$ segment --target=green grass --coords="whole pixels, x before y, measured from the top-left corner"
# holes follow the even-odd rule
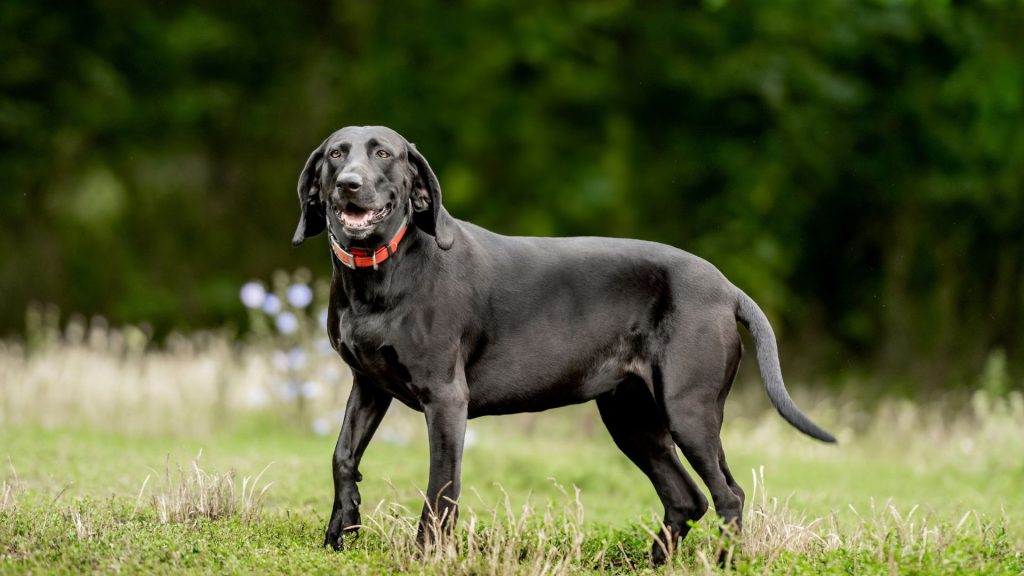
[[[369,447],[362,466],[363,514],[406,536],[369,528],[342,554],[319,549],[331,497],[330,460],[333,440],[284,429],[200,435],[138,434],[17,426],[3,428],[3,452],[17,473],[17,505],[0,514],[0,569],[5,572],[78,571],[327,572],[367,573],[403,571],[474,572],[482,567],[466,559],[421,563],[407,547],[427,473],[426,445],[421,433],[390,439],[388,431],[415,423],[416,414],[389,414],[379,438]],[[732,465],[748,494],[748,531],[759,531],[751,553],[738,552],[736,572],[820,573],[827,572],[1020,573],[1024,568],[1021,556],[1024,465],[1019,458],[970,460],[935,449],[926,455],[906,453],[898,440],[882,444],[870,433],[849,438],[838,448],[818,445],[775,423],[773,414],[726,428],[725,443]],[[514,511],[532,502],[531,522],[538,522],[549,501],[556,517],[571,516],[572,501],[559,487],[579,486],[584,513],[579,556],[568,565],[569,572],[648,570],[649,530],[656,530],[661,508],[648,482],[617,450],[598,423],[588,434],[591,406],[540,415],[529,435],[521,431],[523,418],[490,419],[472,424],[478,440],[467,450],[464,467],[463,533],[468,511],[485,520],[508,499]],[[175,479],[177,463],[187,464],[201,449],[203,470],[254,476],[270,464],[259,485],[271,484],[261,509],[251,518],[238,514],[214,520],[203,518],[165,524],[158,521],[152,502],[169,478]],[[717,541],[711,513],[691,534],[671,569],[711,570]],[[769,494],[755,493],[752,471],[763,467]],[[788,532],[792,543],[771,544],[771,530]],[[762,511],[770,521],[759,524],[752,510]],[[828,545],[829,533],[844,540],[839,545]]]
[[[332,496],[330,462],[334,438],[310,433],[310,421],[328,422],[333,430],[349,386],[342,378],[306,405],[279,401],[252,407],[253,391],[275,392],[275,374],[266,344],[239,346],[218,336],[176,341],[163,352],[150,352],[112,331],[75,344],[51,335],[48,345],[32,351],[0,343],[0,573],[435,573],[439,574],[645,572],[692,573],[721,572],[714,561],[721,546],[713,511],[698,523],[667,568],[650,568],[647,556],[663,510],[648,480],[618,452],[590,404],[545,413],[476,420],[469,425],[475,441],[466,447],[459,528],[448,545],[420,553],[413,543],[428,463],[422,416],[397,406],[385,419],[361,464],[364,530],[341,554],[320,548]],[[798,403],[841,439],[839,447],[822,445],[800,435],[769,410],[759,383],[741,381],[729,402],[723,440],[731,468],[749,497],[732,573],[1024,574],[1024,397],[1010,386],[960,399],[944,398],[925,406],[886,398],[870,404],[796,390]],[[328,356],[309,362],[309,373],[289,374],[307,380],[335,359]]]

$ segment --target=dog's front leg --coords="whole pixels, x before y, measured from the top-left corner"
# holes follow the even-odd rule
[[[355,375],[333,459],[334,499],[332,514],[327,527],[324,544],[338,550],[342,549],[344,532],[357,530],[360,523],[360,496],[356,483],[362,479],[357,469],[363,453],[389,406],[392,398],[360,377]]]
[[[441,398],[435,398],[424,406],[429,440],[430,464],[429,479],[425,503],[418,530],[417,541],[422,547],[429,542],[438,543],[450,529],[454,528],[457,515],[457,504],[461,487],[461,467],[467,419],[468,398],[464,391],[456,391]]]

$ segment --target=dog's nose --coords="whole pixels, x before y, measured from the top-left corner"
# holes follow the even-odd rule
[[[363,183],[362,177],[355,173],[344,173],[337,178],[337,187],[340,189],[346,189],[350,191],[355,191],[359,190]]]

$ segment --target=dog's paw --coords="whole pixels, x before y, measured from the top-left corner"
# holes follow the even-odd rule
[[[652,547],[651,557],[651,561],[654,566],[659,566],[664,565],[667,559],[667,555],[663,546],[660,542],[655,542]]]
[[[325,533],[324,547],[329,547],[336,551],[340,551],[344,549],[345,541],[346,537],[350,539],[358,535],[358,531],[360,524],[360,516],[357,509],[351,509],[349,510],[336,510],[333,512]]]

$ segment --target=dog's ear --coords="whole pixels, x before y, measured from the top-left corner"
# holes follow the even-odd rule
[[[413,220],[416,225],[429,234],[433,235],[438,246],[444,250],[449,250],[454,242],[454,232],[455,222],[442,205],[441,196],[441,189],[437,178],[426,160],[410,142],[407,153],[411,171],[412,181],[411,197],[413,208]]]
[[[303,242],[305,238],[314,236],[322,232],[326,226],[326,213],[324,203],[320,195],[321,183],[321,171],[324,153],[327,142],[326,139],[309,157],[299,177],[297,190],[300,207],[300,219],[292,240],[293,246],[297,246]]]

